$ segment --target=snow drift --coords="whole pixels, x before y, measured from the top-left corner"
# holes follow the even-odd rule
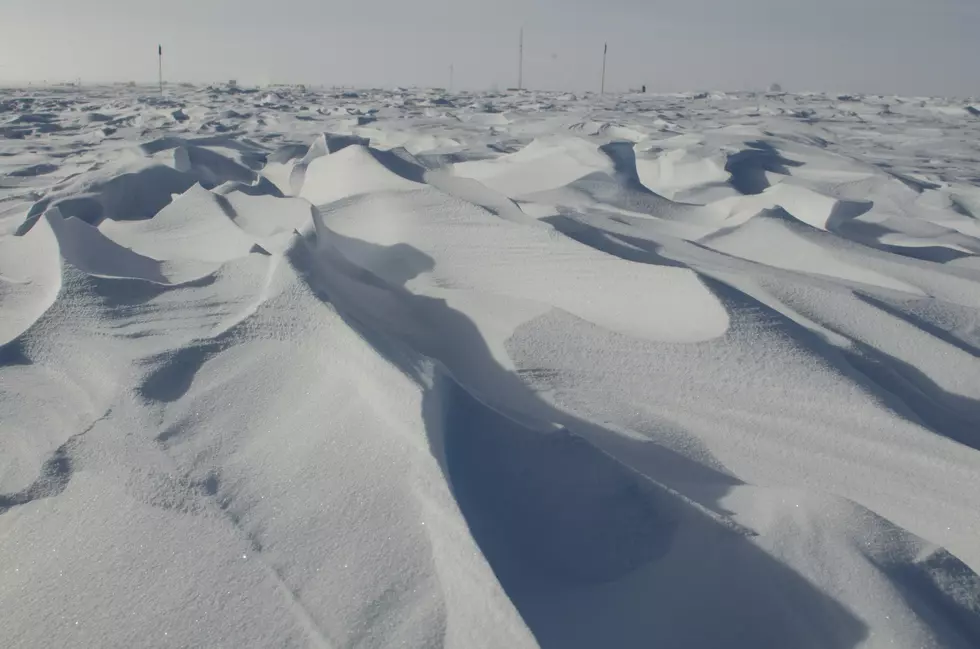
[[[259,96],[214,88],[161,99],[105,87],[72,94],[20,91],[5,106],[3,132],[12,152],[0,161],[0,541],[2,646],[119,647],[639,647],[977,647],[980,643],[980,259],[975,123],[940,100],[892,104],[873,128],[834,97],[646,97],[580,101],[571,95],[525,93],[483,98],[378,91],[333,97],[285,87]],[[911,123],[930,133],[900,148],[891,130]],[[926,166],[916,147],[934,147]]]

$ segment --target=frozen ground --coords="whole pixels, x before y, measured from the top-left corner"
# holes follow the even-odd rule
[[[980,107],[968,101],[875,97],[724,95],[578,97],[559,93],[480,95],[416,91],[356,93],[182,88],[161,99],[146,89],[3,90],[0,115],[0,647],[650,648],[977,648],[980,638]]]

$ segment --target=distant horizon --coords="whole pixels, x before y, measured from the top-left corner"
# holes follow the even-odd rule
[[[227,85],[231,81],[235,81],[239,89],[303,88],[314,90],[342,90],[358,92],[371,91],[395,92],[399,90],[434,91],[465,94],[519,92],[516,87],[481,88],[467,87],[450,88],[442,86],[404,85],[377,86],[300,82],[263,82],[251,83],[243,80],[227,79],[207,81],[164,80],[164,88],[198,88]],[[608,90],[603,94],[610,96],[640,94],[655,96],[689,95],[703,93],[746,94],[785,94],[791,96],[822,95],[829,96],[845,96],[915,98],[929,98],[965,101],[980,101],[980,95],[932,94],[915,94],[868,92],[848,90],[788,89],[784,87],[777,91],[768,88],[692,88],[684,90],[660,90],[648,87],[645,93],[639,88]],[[15,81],[0,79],[0,89],[19,90],[31,88],[90,88],[122,86],[156,90],[159,82],[144,80],[113,80],[81,82],[70,80],[45,80]],[[545,93],[600,94],[599,90],[581,89],[524,87],[520,91],[531,93]]]
[[[244,84],[280,83],[353,87],[447,87],[453,65],[456,88],[476,90],[518,85],[518,33],[524,28],[524,79],[526,87],[576,92],[599,90],[604,43],[610,45],[606,90],[620,92],[643,85],[659,93],[725,88],[735,91],[764,89],[773,83],[814,92],[914,96],[975,97],[980,91],[980,76],[974,66],[980,55],[980,3],[970,0],[825,0],[818,5],[771,0],[689,0],[681,4],[659,0],[538,0],[530,4],[515,0],[497,0],[494,4],[444,0],[418,0],[411,4],[382,0],[373,3],[327,6],[314,0],[279,0],[273,9],[259,0],[175,0],[153,4],[138,0],[49,0],[42,6],[34,0],[6,0],[0,30],[0,78],[5,84],[82,79],[84,83],[156,82],[158,43],[163,45],[165,77],[198,84],[236,78]]]

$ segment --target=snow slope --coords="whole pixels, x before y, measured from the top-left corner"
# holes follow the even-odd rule
[[[136,87],[6,90],[0,102],[0,594],[0,645],[7,647],[373,647],[520,648],[971,648],[980,646],[980,155],[976,114],[953,100],[753,94],[584,96],[552,93],[464,94],[404,90],[350,93],[282,87],[269,91],[182,87],[162,98]]]

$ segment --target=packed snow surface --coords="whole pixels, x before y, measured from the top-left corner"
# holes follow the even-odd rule
[[[0,100],[0,647],[78,647],[701,649],[977,648],[980,644],[980,121],[971,102],[922,98],[739,94],[584,96],[555,93],[470,94],[412,90],[349,92],[181,87],[162,97],[140,88],[6,90]]]

